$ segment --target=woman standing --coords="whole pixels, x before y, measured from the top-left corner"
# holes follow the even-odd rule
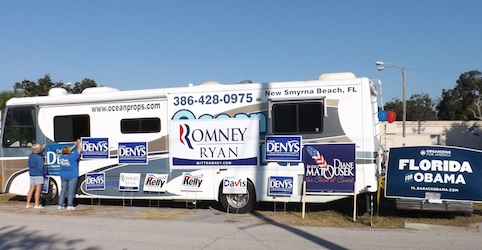
[[[46,174],[46,169],[44,163],[44,157],[42,154],[43,149],[45,148],[45,144],[41,145],[37,143],[31,146],[32,153],[29,155],[28,164],[30,179],[30,188],[27,195],[26,208],[30,208],[30,203],[32,196],[35,191],[34,200],[34,208],[39,209],[44,208],[39,204],[40,200],[40,196],[42,185],[44,181],[44,177]]]
[[[61,185],[61,189],[58,206],[58,209],[62,209],[64,204],[65,198],[67,192],[67,210],[75,210],[75,207],[73,206],[73,202],[77,186],[78,178],[78,162],[80,155],[81,149],[80,142],[79,138],[72,147],[64,146],[62,149],[62,154],[59,159],[60,169]],[[74,150],[76,146],[78,150]]]

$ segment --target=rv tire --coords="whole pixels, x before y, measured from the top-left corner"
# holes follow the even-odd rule
[[[255,208],[256,202],[256,195],[254,186],[251,181],[247,180],[247,194],[222,194],[222,184],[220,185],[219,194],[219,200],[222,206],[226,211],[234,213],[246,213],[250,212]]]

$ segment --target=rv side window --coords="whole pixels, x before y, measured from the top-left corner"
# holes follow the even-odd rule
[[[58,116],[54,117],[54,140],[57,142],[71,142],[76,140],[82,137],[90,137],[90,117],[87,115],[70,115],[68,116]]]
[[[36,122],[36,111],[34,107],[10,107],[7,111],[4,130],[3,139],[3,147],[30,147],[34,143],[36,143],[36,130],[35,126]]]
[[[323,116],[324,114],[323,103],[318,101],[319,102],[307,102],[285,103],[273,104],[272,108],[273,122],[273,134],[296,134],[319,133],[323,132]]]
[[[123,134],[140,133],[156,133],[160,132],[160,119],[158,118],[139,118],[135,119],[122,119],[121,122],[121,131]]]

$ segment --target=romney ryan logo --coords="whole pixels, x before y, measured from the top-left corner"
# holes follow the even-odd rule
[[[214,128],[209,127],[207,128],[196,128],[192,129],[188,124],[180,124],[179,129],[179,139],[181,143],[191,149],[199,148],[201,158],[223,158],[238,157],[239,149],[238,145],[242,145],[245,141],[245,136],[248,129],[247,127],[236,127]]]
[[[190,132],[190,126],[186,124],[180,124],[179,127],[179,139],[181,143],[191,149],[193,149],[193,147],[189,138]]]
[[[231,165],[257,165],[259,154],[259,120],[253,119],[226,119],[222,120],[210,119],[205,120],[181,121],[171,121],[169,147],[172,160],[172,166],[179,167],[198,166]]]

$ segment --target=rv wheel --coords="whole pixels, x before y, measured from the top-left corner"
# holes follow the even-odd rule
[[[49,188],[47,193],[43,194],[42,193],[42,197],[45,201],[45,204],[57,204],[59,199],[58,186],[56,182],[56,181],[51,178],[49,180]]]
[[[222,184],[220,187],[219,200],[223,208],[229,212],[238,213],[247,213],[253,210],[256,204],[256,196],[254,186],[248,179],[247,194],[222,194]]]

